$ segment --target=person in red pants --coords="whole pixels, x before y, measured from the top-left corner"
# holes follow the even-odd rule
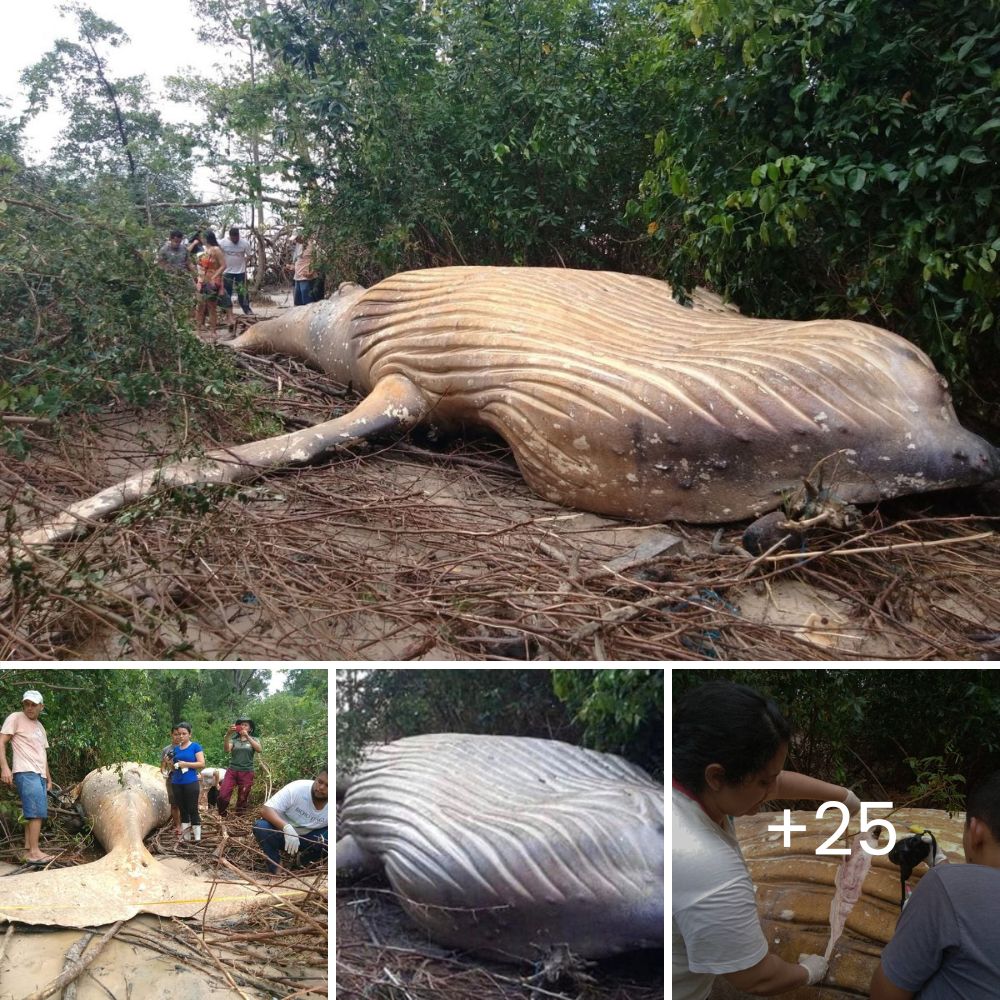
[[[226,753],[230,755],[230,762],[219,789],[218,800],[218,811],[221,818],[226,815],[234,788],[238,788],[236,814],[241,815],[247,812],[250,793],[254,778],[254,755],[261,752],[261,744],[253,735],[254,726],[252,720],[244,717],[238,719],[230,726],[225,735],[224,746]]]

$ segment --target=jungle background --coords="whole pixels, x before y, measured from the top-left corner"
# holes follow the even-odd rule
[[[350,772],[364,744],[386,742],[412,735],[440,732],[474,733],[555,739],[622,756],[646,769],[654,778],[663,779],[664,670],[660,669],[557,670],[537,669],[440,669],[434,670],[381,668],[369,670],[343,669],[336,671],[336,737],[338,774]]]
[[[687,691],[710,680],[724,680],[746,685],[774,700],[793,729],[787,768],[852,788],[863,801],[884,800],[903,805],[962,812],[967,791],[1000,769],[1000,673],[987,669],[822,669],[795,670],[678,668],[671,671],[673,705],[677,704]]]
[[[158,766],[163,747],[169,744],[171,726],[182,719],[192,724],[192,740],[202,745],[208,765],[228,766],[223,746],[224,732],[240,713],[253,719],[275,791],[291,780],[313,776],[317,768],[327,762],[328,675],[325,669],[295,669],[288,671],[283,688],[269,695],[270,670],[257,668],[113,670],[44,668],[0,669],[0,704],[4,717],[20,709],[23,691],[37,688],[46,700],[40,720],[49,737],[48,762],[53,781],[67,788],[96,768],[122,761],[138,761]],[[1,798],[18,813],[19,803],[16,794],[7,788]],[[256,806],[262,799],[263,780],[255,780],[251,801]]]
[[[805,576],[807,592],[760,631],[743,564],[694,531],[686,534],[692,561],[640,582],[603,579],[614,524],[552,537],[560,518],[523,488],[501,448],[447,460],[445,476],[429,471],[426,450],[392,451],[379,471],[339,462],[336,482],[289,476],[276,488],[167,491],[121,514],[104,534],[29,562],[15,555],[17,529],[159,457],[187,455],[327,419],[342,396],[299,367],[231,357],[192,333],[190,284],[154,266],[168,230],[241,224],[252,242],[255,297],[284,277],[293,231],[312,235],[328,290],[345,280],[369,284],[400,269],[458,264],[545,265],[611,269],[666,278],[682,298],[699,283],[730,297],[747,315],[859,317],[911,338],[949,379],[964,423],[996,440],[1000,422],[998,374],[1000,80],[997,2],[654,0],[218,0],[202,37],[226,46],[225,67],[177,74],[172,94],[197,101],[198,116],[177,126],[164,120],[144,75],[116,77],[107,56],[129,38],[81,2],[66,4],[65,36],[21,75],[29,109],[20,117],[0,98],[0,478],[10,585],[0,589],[0,655],[74,659],[524,657],[970,657],[996,652],[1000,625],[991,589],[968,576],[973,562],[985,581],[1000,573],[995,545],[972,524],[926,525],[922,508],[896,539],[944,538],[963,554],[942,565],[943,551],[826,567],[772,566],[787,578]],[[26,162],[25,123],[49,105],[64,108],[69,122],[48,163]],[[446,519],[458,569],[444,578],[415,544]],[[195,168],[208,168],[229,197],[206,204],[193,189]],[[582,578],[568,584],[551,549]],[[876,519],[863,532],[884,542],[886,526]]]

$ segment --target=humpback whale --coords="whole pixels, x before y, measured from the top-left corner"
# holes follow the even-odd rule
[[[165,784],[159,769],[146,764],[129,762],[97,769],[86,776],[79,787],[79,800],[98,840],[108,852],[102,859],[88,864],[10,876],[0,880],[0,920],[75,928],[106,924],[144,913],[185,918],[206,915],[211,919],[235,915],[255,906],[279,904],[282,899],[302,898],[304,891],[278,888],[264,892],[242,883],[221,882],[176,871],[153,858],[142,841],[149,832],[168,822],[170,813]]]

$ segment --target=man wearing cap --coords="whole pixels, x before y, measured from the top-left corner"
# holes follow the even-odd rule
[[[21,798],[23,814],[27,822],[25,831],[26,863],[40,866],[54,859],[40,850],[39,839],[42,821],[47,818],[47,791],[53,787],[47,764],[46,749],[49,745],[44,727],[38,720],[43,707],[43,696],[36,690],[27,690],[22,697],[22,711],[12,713],[5,720],[0,731],[0,781],[7,785],[15,785]],[[12,768],[8,767],[6,750],[7,742],[12,742]]]
[[[226,753],[231,755],[230,765],[226,769],[219,789],[217,806],[220,817],[225,817],[234,788],[238,788],[238,797],[236,811],[238,815],[245,814],[248,808],[248,801],[254,778],[254,753],[261,753],[261,744],[252,734],[253,723],[249,718],[241,717],[230,726],[225,735],[224,746]]]

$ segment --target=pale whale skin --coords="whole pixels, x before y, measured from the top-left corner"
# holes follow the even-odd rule
[[[726,522],[755,517],[776,508],[826,456],[838,456],[827,464],[824,481],[844,501],[857,502],[985,482],[1000,476],[1000,458],[992,445],[959,425],[944,382],[924,353],[903,338],[864,323],[842,320],[784,321],[747,318],[698,292],[693,309],[677,304],[668,285],[655,279],[614,273],[545,268],[453,267],[400,273],[368,289],[345,285],[334,297],[258,324],[229,345],[241,350],[287,353],[308,360],[335,378],[386,402],[384,418],[369,422],[372,434],[428,420],[445,427],[486,426],[507,440],[524,478],[535,492],[559,505],[640,521]],[[404,407],[398,404],[401,383],[410,389]]]
[[[348,785],[341,818],[345,835],[338,844],[338,868],[367,864],[382,868],[405,910],[433,939],[452,947],[508,961],[536,960],[561,943],[578,956],[596,958],[638,948],[662,947],[664,904],[663,788],[638,768],[617,757],[552,740],[457,734],[437,734],[405,738],[375,749]]]
[[[80,782],[78,799],[93,826],[94,835],[108,852],[104,858],[88,864],[16,875],[0,879],[0,920],[68,927],[95,926],[129,918],[143,912],[163,916],[220,918],[241,913],[255,906],[280,904],[282,898],[299,898],[304,892],[277,888],[263,894],[240,882],[217,882],[178,871],[157,861],[142,844],[145,836],[169,821],[170,811],[164,779],[156,766],[130,762],[93,770]]]

